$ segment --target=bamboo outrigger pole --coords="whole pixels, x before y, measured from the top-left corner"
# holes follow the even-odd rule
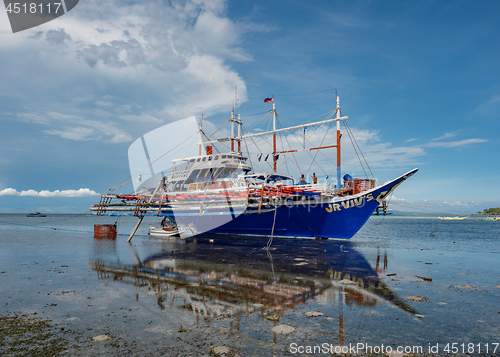
[[[139,216],[139,219],[136,225],[130,235],[128,239],[127,240],[128,244],[131,241],[136,232],[142,221],[144,217],[145,216]]]

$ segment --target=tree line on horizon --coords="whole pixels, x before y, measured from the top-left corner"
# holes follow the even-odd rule
[[[479,214],[490,215],[500,215],[500,207],[496,207],[498,208],[492,208],[484,209],[483,212],[478,212]]]

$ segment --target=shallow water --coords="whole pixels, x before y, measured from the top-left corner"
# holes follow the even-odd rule
[[[79,215],[50,215],[44,218],[29,218],[24,215],[2,214],[0,218],[0,310],[2,316],[36,312],[38,317],[50,318],[57,329],[64,328],[64,337],[70,340],[68,355],[209,355],[215,346],[229,346],[232,354],[240,356],[282,355],[321,354],[350,346],[392,349],[403,348],[446,354],[445,349],[471,355],[487,351],[491,353],[500,341],[500,243],[500,223],[468,218],[464,221],[441,221],[434,217],[373,217],[351,241],[274,239],[269,250],[264,250],[269,240],[260,238],[234,239],[217,236],[202,236],[184,241],[155,239],[147,235],[148,223],[159,223],[156,218],[147,218],[130,244],[125,242],[136,221],[132,216],[118,219],[118,239],[93,239],[93,224],[114,223],[117,217],[100,217]],[[282,324],[294,327],[294,332],[285,335],[273,332],[273,328]],[[104,334],[110,336],[109,341],[97,342],[91,338]],[[410,296],[425,297],[423,302],[408,300]],[[320,312],[322,316],[308,317],[305,312]],[[346,285],[346,279],[356,283]]]

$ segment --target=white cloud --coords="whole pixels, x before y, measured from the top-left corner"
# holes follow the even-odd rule
[[[237,72],[228,65],[228,61],[252,61],[251,56],[238,46],[243,32],[263,30],[248,23],[240,25],[226,16],[226,0],[191,0],[180,2],[156,2],[136,3],[117,1],[91,0],[79,3],[77,8],[66,15],[29,31],[16,34],[16,43],[1,41],[0,48],[10,54],[1,62],[9,73],[25,73],[30,80],[21,82],[13,77],[11,83],[4,83],[12,93],[21,93],[26,98],[41,98],[39,103],[31,101],[24,113],[18,115],[18,119],[45,126],[45,133],[71,140],[100,140],[115,143],[130,141],[145,129],[143,123],[156,126],[185,117],[203,113],[207,116],[230,109],[236,85],[240,102],[246,102],[246,84]],[[43,100],[43,95],[53,96],[52,100]],[[30,71],[36,67],[36,74]]]
[[[119,115],[117,115],[118,118],[124,120],[124,121],[137,122],[152,123],[156,123],[161,124],[162,122],[161,120],[153,116],[145,114],[143,115],[123,114]]]
[[[65,139],[77,140],[78,141],[84,141],[96,139],[100,139],[100,137],[95,137],[93,136],[95,132],[92,128],[78,127],[73,127],[71,128],[67,128],[63,130],[44,130],[45,133],[53,135],[57,135]]]
[[[460,131],[461,130],[457,130],[457,131],[446,133],[440,137],[432,139],[432,141],[442,140],[443,139],[447,139],[453,137],[455,137]]]
[[[0,196],[24,196],[47,197],[80,197],[99,196],[99,193],[96,192],[87,188],[81,188],[78,190],[60,190],[50,191],[46,190],[38,191],[32,189],[20,191],[20,192],[15,189],[11,188],[6,188],[0,191]]]
[[[89,120],[77,115],[70,115],[52,111],[47,113],[19,113],[18,117],[25,121],[47,125],[51,123],[59,128],[57,129],[42,130],[47,134],[59,136],[65,139],[80,141],[97,140],[104,140],[111,143],[127,142],[132,141],[132,137],[127,133],[117,127],[117,125],[108,119],[100,121],[96,120]],[[150,118],[148,121],[152,121]]]
[[[473,138],[471,139],[467,139],[458,141],[446,142],[435,142],[429,143],[425,146],[432,147],[443,147],[447,148],[454,147],[462,147],[467,145],[486,142],[488,141],[487,139]]]
[[[229,112],[232,107],[234,99],[234,91],[236,85],[238,91],[238,95],[240,102],[246,100],[246,87],[244,82],[237,73],[233,71],[219,59],[215,57],[206,55],[204,56],[193,56],[188,60],[188,64],[183,72],[187,74],[187,81],[183,84],[178,85],[186,93],[184,98],[178,103],[167,106],[164,111],[169,117],[178,118],[183,118],[192,115],[199,115],[203,113],[207,116],[223,111]]]
[[[476,107],[475,111],[483,115],[485,115],[489,117],[498,118],[498,116],[500,105],[500,95],[498,94],[494,94],[496,95],[492,95],[491,99],[484,103],[482,103]]]

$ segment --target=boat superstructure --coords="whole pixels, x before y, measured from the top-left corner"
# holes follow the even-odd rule
[[[214,233],[236,235],[248,235],[323,238],[351,238],[363,225],[384,200],[401,183],[418,170],[414,169],[385,184],[375,187],[375,179],[355,179],[346,174],[341,180],[341,141],[340,122],[349,118],[341,115],[339,99],[337,95],[337,106],[324,119],[294,126],[282,127],[277,126],[277,115],[274,99],[265,99],[272,102],[273,108],[269,113],[272,123],[272,130],[243,133],[241,117],[236,115],[236,104],[229,120],[231,127],[231,136],[224,138],[215,139],[204,132],[200,123],[196,155],[189,155],[173,160],[173,166],[158,173],[151,171],[150,178],[132,194],[120,194],[109,192],[101,197],[101,202],[90,209],[99,215],[111,212],[136,215],[140,218],[151,215],[167,217],[178,226],[189,227],[184,234]],[[318,182],[317,178],[311,183],[296,181],[292,175],[280,172],[289,155],[301,152],[315,152],[324,149],[336,149],[336,182]],[[271,152],[256,154],[258,161],[268,162],[269,170],[256,173],[250,159],[251,152],[243,150],[250,140],[260,152],[259,145],[252,140],[265,136],[272,137]],[[315,130],[324,125],[329,125],[336,123],[335,141],[329,145],[322,141],[320,146],[306,147],[305,128]],[[278,146],[277,137],[283,133],[304,130],[304,141],[289,147]],[[154,165],[144,145],[149,169]],[[226,146],[221,151],[217,146]]]

